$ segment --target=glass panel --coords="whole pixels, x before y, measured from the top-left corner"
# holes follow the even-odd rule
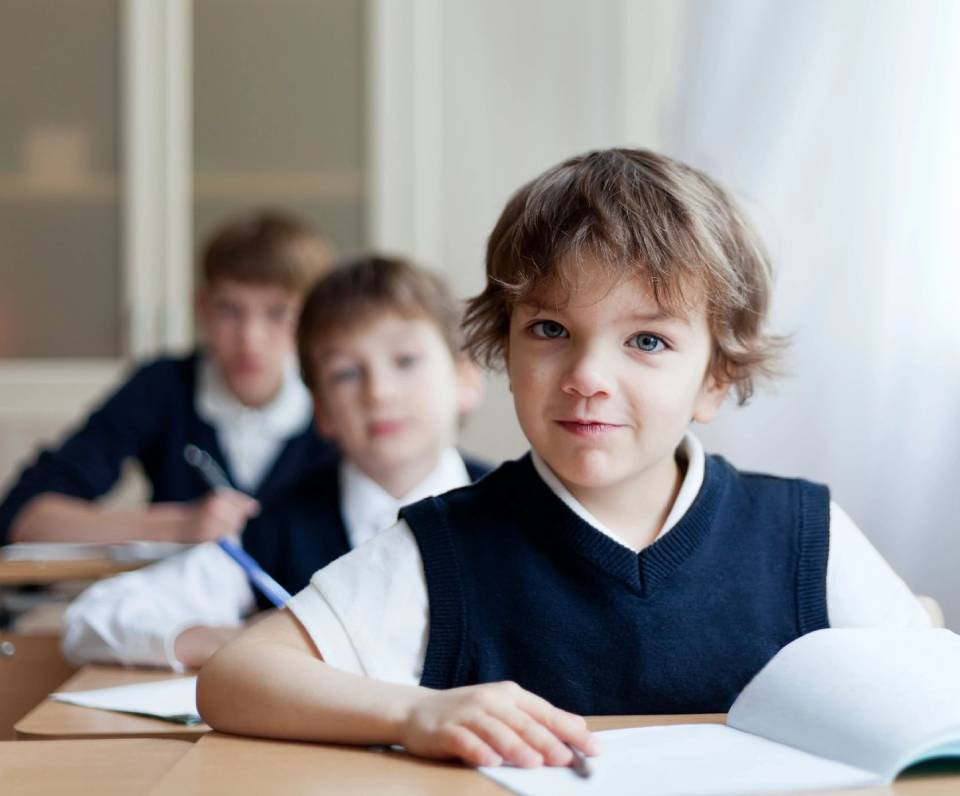
[[[364,244],[364,4],[357,0],[198,0],[194,4],[194,104],[195,234],[200,241],[229,214],[260,207],[291,210],[313,223],[341,249],[356,249]]]
[[[0,95],[4,102],[0,121],[0,358],[113,357],[122,354],[121,282],[118,235],[119,211],[118,178],[118,0],[4,0],[0,5]]]

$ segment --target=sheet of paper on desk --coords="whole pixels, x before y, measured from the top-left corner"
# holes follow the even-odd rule
[[[592,773],[589,778],[580,778],[569,768],[518,769],[507,766],[480,768],[480,772],[514,792],[528,796],[558,796],[587,794],[663,796],[731,794],[865,786],[878,783],[882,780],[875,774],[819,757],[721,725],[709,724],[693,724],[605,731],[595,734],[601,745],[601,755],[588,759]]]
[[[193,545],[184,543],[147,541],[134,541],[119,543],[60,543],[50,542],[16,543],[0,547],[0,559],[11,561],[32,561],[36,562],[74,560],[111,560],[121,562],[157,561],[174,554],[190,549]]]
[[[151,717],[188,725],[200,723],[201,719],[196,706],[196,677],[189,677],[85,691],[53,693],[49,697],[54,700],[86,707],[122,712]]]

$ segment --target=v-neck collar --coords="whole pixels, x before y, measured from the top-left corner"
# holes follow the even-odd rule
[[[649,596],[694,552],[710,531],[723,487],[722,462],[706,456],[703,482],[689,509],[670,530],[638,553],[622,544],[587,522],[561,500],[537,474],[529,453],[517,461],[517,478],[513,481],[517,504],[524,507],[525,525],[535,529],[545,543],[565,545],[598,568],[621,581],[640,596]]]

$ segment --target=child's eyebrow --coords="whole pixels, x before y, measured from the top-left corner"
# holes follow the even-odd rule
[[[630,320],[641,322],[673,322],[685,325],[690,325],[690,319],[684,315],[672,313],[662,308],[654,312],[640,312],[632,313],[628,316]]]

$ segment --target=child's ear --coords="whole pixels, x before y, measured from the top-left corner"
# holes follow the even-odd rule
[[[699,423],[706,424],[713,420],[728,395],[731,386],[729,382],[720,380],[716,374],[708,373],[705,378],[695,405],[692,420]]]
[[[455,366],[458,389],[458,416],[463,417],[469,414],[478,407],[484,395],[485,385],[482,370],[468,357],[462,356],[457,359]]]

